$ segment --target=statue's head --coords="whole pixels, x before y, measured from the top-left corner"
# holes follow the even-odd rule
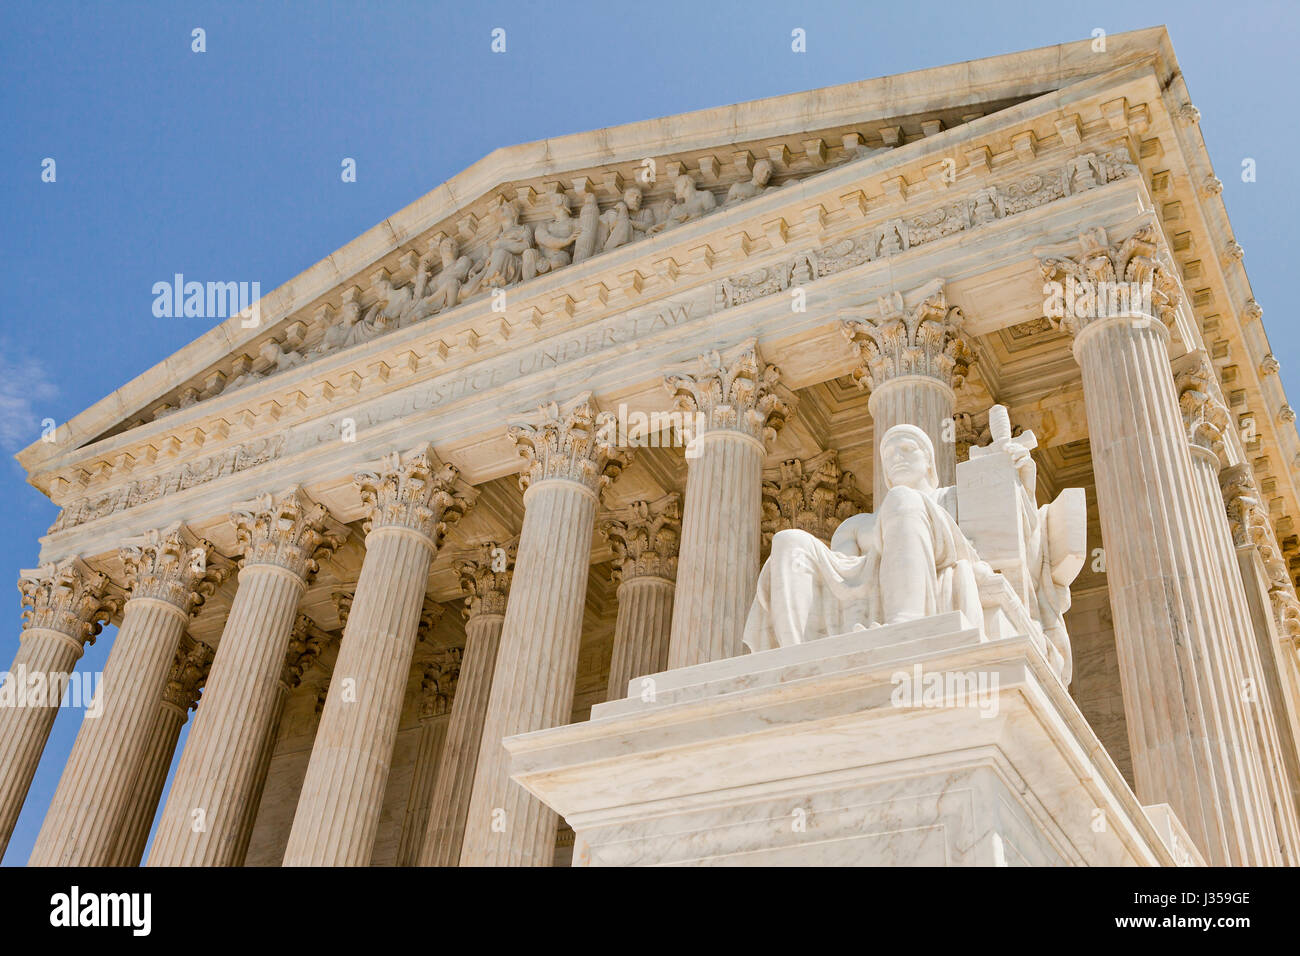
[[[640,208],[642,197],[640,190],[634,187],[628,187],[623,194],[623,200],[629,211],[635,212]]]
[[[773,169],[772,164],[769,160],[763,159],[757,162],[753,168],[752,181],[755,185],[766,186],[770,181]]]
[[[931,439],[921,428],[907,424],[892,426],[882,437],[880,448],[880,460],[885,471],[885,487],[905,486],[917,489],[927,488],[932,490],[938,487],[938,480],[934,448]]]

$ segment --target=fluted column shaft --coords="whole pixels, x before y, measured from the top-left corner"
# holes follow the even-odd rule
[[[1242,728],[1238,750],[1246,761],[1261,821],[1262,841],[1267,851],[1259,862],[1294,866],[1300,846],[1300,831],[1279,736],[1268,673],[1260,657],[1250,610],[1224,506],[1219,478],[1221,462],[1215,452],[1192,444],[1193,471],[1199,488],[1211,558],[1222,586],[1226,617],[1223,630],[1230,642],[1225,651],[1231,658],[1235,683],[1226,702],[1236,707]]]
[[[873,426],[873,500],[878,507],[886,492],[884,469],[880,454],[881,440],[890,427],[901,424],[910,424],[921,428],[929,437],[933,445],[939,482],[942,487],[954,485],[956,459],[954,415],[955,395],[952,388],[939,379],[918,375],[908,375],[890,379],[872,389],[868,404]]]
[[[621,582],[617,592],[618,606],[607,696],[610,700],[627,697],[629,682],[643,675],[658,673],[667,669],[675,589],[674,582],[661,577],[637,576]]]
[[[4,851],[20,813],[56,716],[60,701],[44,694],[39,707],[28,703],[0,707],[0,857]],[[19,649],[9,670],[5,691],[19,697],[21,683],[34,674],[47,685],[52,679],[62,681],[70,674],[83,652],[82,641],[57,631],[43,628],[29,628],[22,632]]]
[[[1257,547],[1249,542],[1236,546],[1236,559],[1245,593],[1270,700],[1274,703],[1280,747],[1292,804],[1300,809],[1300,725],[1295,718],[1300,709],[1300,689],[1296,677],[1296,668],[1287,658],[1295,654],[1292,638],[1280,634],[1271,606],[1269,576]]]
[[[1253,653],[1253,637],[1244,592],[1240,585],[1218,481],[1219,459],[1212,451],[1194,444],[1188,444],[1197,494],[1197,511],[1208,548],[1203,558],[1209,563],[1207,577],[1213,586],[1210,598],[1218,640],[1210,646],[1212,690],[1225,737],[1233,776],[1239,783],[1242,827],[1247,833],[1249,851],[1245,861],[1253,865],[1276,865],[1281,862],[1280,834],[1271,792],[1271,771],[1264,757],[1279,758],[1276,746],[1268,747],[1271,714],[1266,722],[1258,704],[1250,699],[1262,689],[1257,654]],[[1247,690],[1247,678],[1257,686],[1253,692]]]
[[[242,817],[236,832],[235,845],[230,865],[242,867],[245,863],[275,748],[280,723],[290,690],[281,681],[279,685],[271,720],[261,741],[261,746],[254,768],[252,782],[249,789],[249,798],[244,805]]]
[[[239,585],[209,676],[203,703],[184,749],[149,858],[148,866],[234,866],[240,826],[252,798],[258,761],[277,710],[279,676],[304,583],[303,575],[273,564],[251,564],[239,571]]]
[[[509,778],[508,755],[500,743],[504,737],[559,725],[568,719],[572,706],[597,497],[589,486],[574,480],[556,478],[532,483],[525,494],[525,514],[509,601],[504,620],[463,840],[460,865],[550,865],[554,855],[557,815]]]
[[[398,866],[416,866],[419,860],[429,819],[432,794],[436,780],[441,771],[440,758],[445,744],[450,714],[444,713],[421,717],[418,745],[409,796],[398,847]]]
[[[376,837],[402,703],[414,652],[435,542],[427,536],[401,527],[374,528],[366,538],[366,553],[285,853],[285,866],[368,866]]]
[[[454,466],[441,464],[428,446],[409,454],[405,463],[399,455],[389,456],[379,470],[358,475],[355,480],[370,511],[365,555],[284,856],[284,865],[365,866],[371,861],[401,713],[421,621],[431,563],[448,524],[455,522],[473,500],[457,489],[463,485]]]
[[[126,603],[123,621],[112,646],[95,703],[101,715],[84,719],[32,852],[29,865],[54,866],[104,866],[113,863],[118,829],[130,801],[136,772],[155,720],[166,678],[188,618],[187,612],[176,604],[153,597],[134,597]]]
[[[108,595],[108,577],[91,569],[74,556],[62,562],[22,573],[18,586],[22,595],[24,627],[17,652],[8,672],[0,682],[0,808],[0,858],[5,851],[38,766],[71,673],[84,648],[100,631],[101,623],[122,607],[119,595]]]
[[[740,431],[718,428],[696,438],[698,456],[689,460],[682,525],[678,583],[673,604],[668,668],[674,669],[742,654],[744,623],[757,586],[761,545],[761,498],[764,445],[758,438]]]
[[[489,700],[505,616],[499,613],[481,613],[471,616],[466,623],[466,640],[456,695],[453,700],[440,762],[430,801],[430,810],[419,860],[420,866],[455,866],[459,864],[470,800],[483,738]]]
[[[1098,319],[1076,335],[1074,350],[1081,367],[1125,706],[1138,794],[1144,803],[1169,802],[1206,858],[1214,865],[1245,862],[1256,853],[1246,821],[1250,802],[1228,751],[1238,742],[1228,740],[1213,649],[1224,639],[1215,629],[1215,571],[1204,566],[1210,543],[1197,516],[1201,505],[1167,355],[1168,331],[1160,320]]]
[[[133,794],[119,830],[112,866],[135,867],[140,865],[182,729],[187,719],[187,710],[164,702],[159,708],[149,735],[137,773]]]

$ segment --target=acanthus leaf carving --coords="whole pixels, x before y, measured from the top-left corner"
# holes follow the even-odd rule
[[[233,563],[218,553],[210,542],[196,537],[185,526],[178,524],[162,529],[152,529],[124,544],[120,552],[130,599],[145,598],[164,601],[189,614],[195,614],[209,596],[213,595],[233,570]]]
[[[589,392],[584,392],[563,406],[553,402],[541,405],[533,422],[515,424],[508,427],[508,436],[515,444],[524,463],[519,485],[526,490],[545,480],[560,479],[577,482],[598,496],[617,477],[630,461],[632,451],[618,446],[617,419],[609,413],[599,411]]]
[[[1182,295],[1176,269],[1165,251],[1161,249],[1159,228],[1150,221],[1121,242],[1112,242],[1102,227],[1087,229],[1079,237],[1080,252],[1073,256],[1051,255],[1039,259],[1040,271],[1045,282],[1062,285],[1062,306],[1053,307],[1059,314],[1047,314],[1055,327],[1074,337],[1099,321],[1122,317],[1141,323],[1156,319],[1167,328],[1173,327]]]
[[[367,534],[379,528],[403,528],[417,532],[430,540],[435,548],[440,547],[448,528],[456,523],[476,501],[477,493],[460,478],[460,472],[454,465],[441,462],[429,445],[423,445],[403,455],[395,452],[387,456],[376,469],[359,473],[353,479],[368,515],[363,527]]]
[[[911,295],[921,297],[914,305],[905,308],[903,296],[898,293],[880,300],[876,315],[844,319],[841,324],[841,331],[856,353],[859,364],[852,374],[861,389],[873,390],[894,379],[904,376],[922,376],[938,380],[950,388],[959,388],[976,356],[963,331],[964,315],[959,307],[948,305],[943,280],[934,280]]]
[[[93,570],[78,557],[72,556],[56,563],[52,562],[35,569],[21,571],[18,586],[21,597],[23,629],[49,629],[65,635],[82,644],[92,644],[102,629],[102,625],[121,611],[122,598],[105,574]]]
[[[234,506],[230,519],[243,552],[240,566],[269,565],[283,568],[310,581],[318,571],[321,562],[327,560],[343,543],[349,535],[348,528],[331,516],[325,507],[315,502],[300,488],[293,488],[276,495],[268,493]]]
[[[774,439],[791,414],[797,400],[793,393],[780,384],[780,368],[763,361],[755,340],[751,339],[725,351],[714,350],[697,358],[694,369],[671,373],[664,377],[665,388],[672,395],[676,411],[695,416],[699,424],[695,439],[709,431],[738,431],[767,445]]]
[[[781,463],[774,473],[765,474],[762,487],[763,504],[762,531],[765,551],[770,549],[772,537],[779,531],[790,529],[806,531],[829,545],[835,530],[847,517],[871,511],[870,497],[859,490],[854,473],[840,469],[836,450],[828,450],[807,459],[790,459]]]
[[[653,502],[640,500],[608,513],[598,526],[599,532],[609,543],[613,552],[613,579],[616,585],[643,577],[656,577],[675,582],[680,541],[681,519],[680,495],[670,493]]]
[[[507,603],[518,542],[516,538],[506,542],[487,541],[460,552],[453,559],[453,569],[457,573],[464,598],[463,615],[467,621],[481,615],[504,615]]]

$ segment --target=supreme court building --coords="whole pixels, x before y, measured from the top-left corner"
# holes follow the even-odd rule
[[[1300,441],[1174,49],[1160,28],[916,72],[499,149],[84,411],[18,456],[30,482],[62,509],[21,581],[24,632],[10,675],[68,675],[105,621],[118,627],[92,718],[84,719],[29,861],[34,865],[537,865],[735,862],[1294,865],[1300,858],[1300,600]],[[882,504],[881,435],[898,424],[918,425],[932,443],[938,481],[968,503],[954,516],[998,577],[981,585],[983,621],[953,610],[747,654],[746,622],[775,534],[797,528],[829,545],[840,522]],[[1087,545],[1067,575],[1068,607],[1055,641],[1033,607],[1022,545],[971,518],[979,494],[1001,502],[990,460],[1024,437],[1041,506],[1078,487]],[[57,710],[32,704],[0,708],[0,850],[11,836]],[[898,697],[899,675],[972,675],[989,708]],[[168,794],[163,788],[185,721],[193,720]]]

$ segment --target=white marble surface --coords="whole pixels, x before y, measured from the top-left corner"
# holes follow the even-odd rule
[[[1034,643],[1024,637],[985,640],[958,614],[948,614],[655,675],[652,701],[639,681],[630,682],[631,697],[597,706],[588,722],[507,738],[513,778],[563,815],[577,833],[575,865],[1176,865],[1173,855]],[[970,699],[903,698],[904,678],[968,680]]]

